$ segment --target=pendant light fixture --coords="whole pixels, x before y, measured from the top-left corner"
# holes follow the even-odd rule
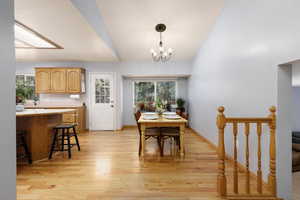
[[[155,29],[160,35],[160,43],[159,41],[158,51],[155,51],[153,48],[150,50],[153,60],[157,62],[165,62],[171,59],[173,53],[173,49],[171,48],[166,49],[164,46],[162,39],[162,31],[163,33],[166,29],[166,25],[164,24],[157,24],[155,28]]]

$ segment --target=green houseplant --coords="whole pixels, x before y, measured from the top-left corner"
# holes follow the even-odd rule
[[[184,111],[185,113],[185,106],[184,108],[185,100],[181,98],[178,98],[176,101],[177,105],[177,109],[176,107],[177,112],[183,113]]]

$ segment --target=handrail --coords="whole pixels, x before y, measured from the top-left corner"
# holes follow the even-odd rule
[[[233,189],[234,197],[254,197],[249,193],[251,193],[250,182],[250,171],[249,167],[250,163],[250,151],[249,147],[250,125],[255,124],[257,129],[256,130],[258,140],[257,163],[257,188],[256,188],[258,195],[253,196],[260,197],[275,197],[275,199],[277,195],[276,186],[276,135],[276,108],[273,106],[269,109],[270,115],[264,118],[260,117],[248,118],[250,117],[243,118],[231,117],[227,118],[224,114],[225,108],[222,106],[218,108],[217,122],[216,122],[218,129],[218,134],[219,138],[218,143],[218,156],[219,160],[218,167],[218,179],[217,177],[218,192],[221,197],[228,197],[227,186],[225,163],[226,154],[225,147],[225,137],[224,139],[225,128],[227,124],[233,124],[233,146],[234,159],[233,182]],[[267,195],[263,193],[262,183],[261,156],[261,148],[262,124],[267,124],[270,130],[270,134],[268,134],[270,138],[270,145],[269,149],[270,155],[270,164],[269,162],[270,172],[268,178],[268,183],[270,187],[271,195]],[[239,123],[244,125],[245,145],[245,159],[246,175],[245,194],[240,194],[239,189],[240,185],[238,175],[238,161],[237,157],[238,153],[237,145],[238,135],[238,127]]]

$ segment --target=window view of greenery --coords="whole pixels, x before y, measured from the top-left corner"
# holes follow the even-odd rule
[[[29,100],[34,100],[35,96],[35,77],[32,75],[16,75],[16,96],[22,100],[22,101]]]
[[[134,99],[136,104],[141,103],[153,103],[155,100],[155,87],[154,82],[135,82],[134,85],[135,99]]]
[[[144,82],[135,82],[134,85],[134,100],[135,104],[143,103],[146,104],[153,103],[159,99],[161,101],[167,101],[168,104],[176,104],[176,82],[174,81],[164,81],[150,82],[146,82],[142,81]]]
[[[169,103],[167,104],[175,104],[176,102],[176,82],[174,81],[165,81],[163,82],[157,82],[156,87],[156,99],[160,99],[161,101],[165,101]]]

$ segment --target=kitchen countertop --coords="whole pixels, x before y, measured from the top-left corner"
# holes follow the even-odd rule
[[[76,110],[72,109],[25,109],[24,111],[20,112],[16,112],[16,117],[28,116],[32,116],[47,115],[60,114],[69,112],[73,112]]]
[[[82,105],[36,105],[38,106],[30,105],[25,105],[25,108],[28,109],[40,109],[45,108],[45,109],[49,108],[53,109],[51,108],[78,108],[84,106]]]

